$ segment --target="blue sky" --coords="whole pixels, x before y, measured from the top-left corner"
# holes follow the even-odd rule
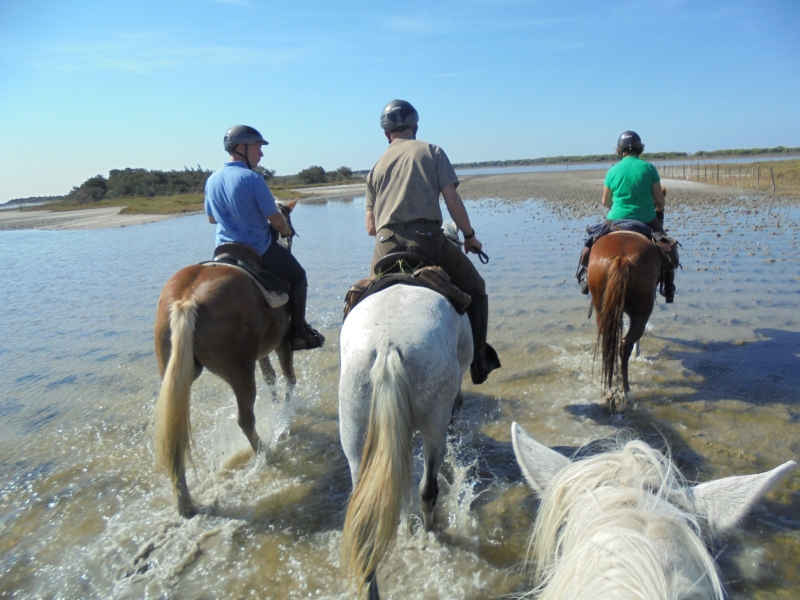
[[[454,162],[611,152],[621,130],[638,130],[649,150],[697,151],[725,148],[800,145],[800,8],[798,0],[690,0],[578,2],[567,0],[487,0],[375,2],[343,0],[336,2],[233,0],[156,1],[0,0],[0,202],[19,197],[64,194],[87,178],[117,168],[180,169],[186,166],[216,168],[225,160],[221,139],[229,125],[252,124],[270,141],[261,164],[288,175],[308,166],[370,168],[386,147],[378,123],[381,108],[394,97],[410,100],[421,114],[419,138],[441,145]]]

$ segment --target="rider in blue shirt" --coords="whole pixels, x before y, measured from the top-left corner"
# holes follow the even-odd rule
[[[325,338],[305,322],[307,287],[306,273],[295,257],[274,239],[270,232],[270,225],[283,236],[287,237],[293,234],[291,227],[279,209],[263,177],[253,170],[263,156],[261,148],[268,143],[255,128],[242,125],[237,125],[228,130],[224,138],[224,147],[231,160],[208,178],[205,188],[205,209],[209,222],[216,225],[216,245],[229,242],[244,244],[254,249],[261,255],[263,267],[289,283],[289,307],[291,318],[290,340],[293,351],[322,347]]]

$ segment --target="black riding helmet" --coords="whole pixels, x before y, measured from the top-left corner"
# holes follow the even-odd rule
[[[237,125],[230,128],[226,133],[224,137],[224,148],[226,152],[243,157],[249,169],[252,169],[247,154],[248,144],[258,143],[264,145],[268,145],[268,143],[255,128],[244,125]],[[235,151],[235,147],[240,144],[245,144],[245,153],[243,154]]]
[[[644,149],[640,136],[635,131],[625,131],[619,136],[617,144],[617,151],[621,153],[626,151],[631,152],[642,153]]]
[[[403,100],[393,100],[383,109],[380,121],[381,126],[387,133],[400,132],[417,125],[419,118],[417,111],[410,103]]]

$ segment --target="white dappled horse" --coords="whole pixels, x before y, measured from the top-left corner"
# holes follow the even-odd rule
[[[339,409],[341,442],[349,464],[353,485],[344,528],[342,546],[344,569],[357,584],[360,597],[367,587],[370,600],[379,598],[375,572],[380,561],[394,543],[402,509],[412,487],[412,437],[419,430],[423,439],[424,473],[419,487],[424,526],[429,530],[433,527],[433,511],[438,495],[437,474],[445,456],[447,431],[455,401],[460,398],[462,377],[472,361],[473,345],[468,316],[458,314],[448,300],[428,288],[395,285],[363,299],[349,314],[341,329],[341,367],[339,389]]]
[[[693,486],[688,486],[670,459],[641,441],[630,441],[615,450],[574,462],[533,439],[515,422],[511,428],[514,452],[526,480],[541,499],[528,549],[528,558],[532,563],[536,586],[532,593],[541,599],[601,600],[640,599],[722,599],[724,594],[714,561],[701,536],[719,534],[734,527],[758,499],[769,491],[796,463],[789,461],[768,472],[753,475],[728,477]]]

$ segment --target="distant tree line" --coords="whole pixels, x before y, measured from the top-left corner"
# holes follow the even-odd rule
[[[65,198],[67,202],[82,204],[96,202],[100,200],[130,197],[143,197],[166,196],[202,192],[206,181],[212,172],[199,166],[195,169],[185,168],[181,171],[163,171],[138,168],[115,169],[110,171],[108,179],[101,175],[90,178],[80,185],[73,188]]]
[[[89,204],[105,199],[114,199],[132,197],[170,196],[203,192],[206,181],[212,172],[199,166],[195,169],[189,168],[182,170],[167,171],[149,170],[140,168],[112,169],[107,178],[102,175],[91,177],[79,186],[74,187],[64,199],[67,203],[78,204]],[[283,186],[346,182],[354,179],[354,172],[348,167],[341,167],[334,171],[326,172],[321,166],[312,166],[293,176],[276,177],[276,171],[257,166],[254,170],[268,182]]]
[[[333,183],[353,179],[353,172],[351,168],[345,166],[339,167],[336,171],[327,172],[320,166],[312,166],[301,171],[297,174],[297,178],[304,184]]]
[[[709,151],[699,151],[692,154],[692,156],[735,156],[733,157],[744,156],[775,155],[785,154],[788,155],[796,155],[800,154],[800,148],[796,147],[789,147],[779,146],[772,148],[733,149]]]
[[[498,167],[531,166],[540,165],[585,164],[590,163],[615,162],[619,158],[614,154],[604,154],[600,155],[562,156],[496,161],[485,161],[453,164],[457,168]],[[694,153],[678,152],[646,152],[641,156],[648,160],[666,160],[699,157],[726,156],[752,156],[782,154],[789,155],[800,155],[800,148],[793,148],[780,146],[773,148],[736,149],[709,151],[699,151]]]

